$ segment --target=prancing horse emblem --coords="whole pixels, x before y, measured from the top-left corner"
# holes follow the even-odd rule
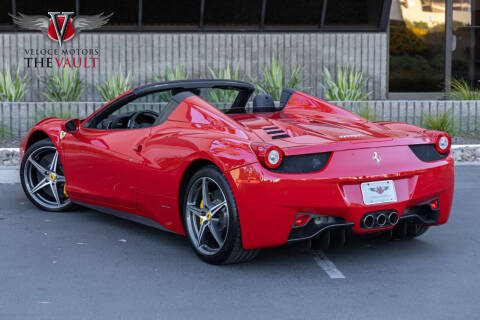
[[[377,152],[374,152],[372,159],[376,161],[378,165],[381,161],[381,159]]]

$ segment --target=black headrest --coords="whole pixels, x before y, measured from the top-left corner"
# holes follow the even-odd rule
[[[253,100],[253,112],[271,112],[276,111],[274,101],[271,95],[265,94],[261,94],[263,95],[257,95]]]

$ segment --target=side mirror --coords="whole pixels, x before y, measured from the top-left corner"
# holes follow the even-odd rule
[[[78,119],[69,119],[64,125],[64,131],[67,132],[73,132],[77,131],[80,125],[80,120]]]

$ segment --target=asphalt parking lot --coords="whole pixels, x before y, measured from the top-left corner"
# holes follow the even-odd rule
[[[456,167],[455,199],[450,221],[446,225],[430,229],[426,234],[416,240],[390,241],[379,239],[351,239],[346,247],[317,253],[303,247],[284,247],[264,250],[258,258],[250,263],[217,267],[203,263],[195,256],[185,238],[85,209],[64,213],[41,212],[26,199],[19,184],[0,184],[0,319],[274,319],[479,319],[480,308],[480,166]]]

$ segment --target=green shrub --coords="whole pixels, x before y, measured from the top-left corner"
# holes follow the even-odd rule
[[[169,67],[167,67],[166,71],[163,75],[159,76],[155,74],[154,74],[153,78],[154,82],[174,81],[177,80],[187,80],[189,76],[188,75],[185,71],[180,65],[176,65],[174,69],[173,70]]]
[[[52,102],[71,101],[78,101],[81,97],[85,89],[85,87],[80,79],[79,69],[72,71],[71,69],[65,68],[64,69],[55,71],[50,74],[43,82],[45,86],[46,92],[41,93],[47,100]]]
[[[472,88],[465,80],[461,79],[453,79],[451,82],[451,90],[449,94],[448,95],[449,98],[453,100],[480,100],[480,90],[476,88]]]
[[[451,115],[451,110],[447,110],[447,111],[439,113],[436,115],[431,115],[425,114],[422,126],[423,127],[430,130],[436,130],[446,132],[453,136],[456,132],[456,128]]]
[[[362,72],[357,72],[354,67],[343,68],[337,65],[337,74],[335,80],[326,67],[323,68],[324,72],[324,95],[327,100],[340,101],[360,101],[367,100],[371,92],[363,93],[363,90],[367,83],[367,79],[364,78]]]
[[[377,117],[374,109],[373,109],[368,105],[362,105],[364,106],[360,106],[358,111],[357,114],[361,117],[369,121],[377,121]]]
[[[208,91],[209,97],[209,101],[215,104],[229,103],[233,103],[238,95],[238,91],[234,90],[222,89],[213,89]],[[236,68],[231,69],[229,64],[225,68],[221,68],[216,72],[210,68],[209,69],[210,74],[213,79],[238,80],[241,80],[239,73],[239,66],[234,67]]]
[[[185,71],[180,65],[176,65],[174,69],[173,70],[169,67],[167,67],[166,71],[163,75],[159,76],[155,74],[154,73],[153,80],[155,82],[160,82],[180,80],[187,80],[189,77],[187,73]],[[166,92],[161,92],[158,96],[161,102],[168,102],[172,96],[171,92],[169,91],[164,91]]]
[[[10,131],[7,129],[6,128],[3,122],[0,121],[0,137],[4,137],[8,135],[10,135]]]
[[[53,109],[49,111],[36,112],[35,117],[35,123],[44,119],[53,117],[54,118],[58,118],[67,120],[70,119],[74,118],[73,114],[67,111],[64,111]]]
[[[130,79],[130,73],[124,74],[120,68],[117,74],[112,76],[109,73],[107,80],[103,81],[101,85],[97,85],[97,88],[101,96],[104,101],[110,101],[127,91],[129,91],[132,87],[132,83]]]
[[[3,101],[19,102],[23,101],[25,95],[27,91],[27,87],[29,80],[27,76],[22,77],[21,78],[18,67],[13,76],[12,75],[8,67],[5,72],[0,72],[0,100]]]
[[[303,68],[299,66],[294,66],[287,80],[284,70],[283,64],[275,58],[273,57],[270,64],[263,66],[263,79],[260,81],[253,80],[258,91],[267,94],[271,95],[275,101],[279,101],[282,92],[284,88],[290,88],[300,90],[306,90],[309,88],[301,87],[301,83],[303,80],[301,77],[301,73],[303,72]]]

